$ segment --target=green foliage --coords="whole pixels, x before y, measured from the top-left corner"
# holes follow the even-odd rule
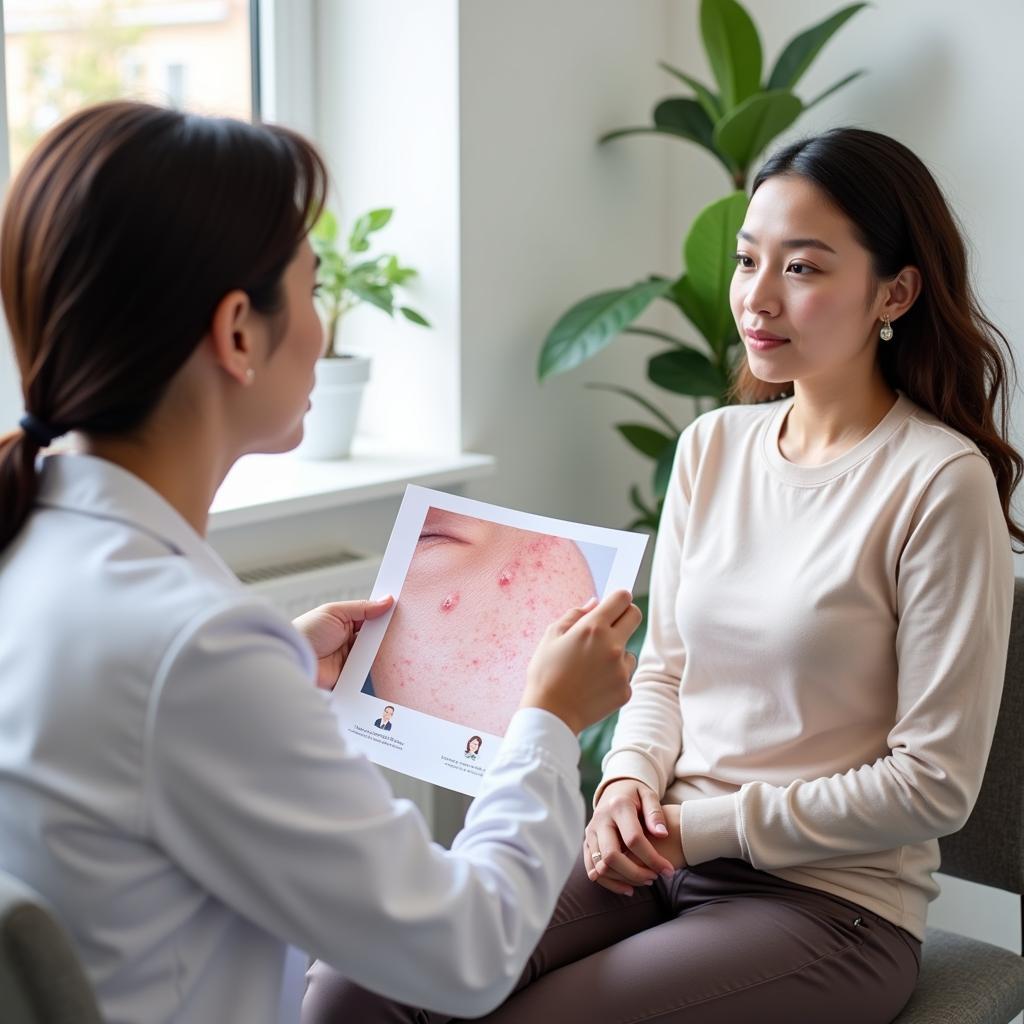
[[[416,275],[416,271],[401,264],[394,254],[384,254],[368,259],[355,259],[370,249],[370,235],[380,230],[390,222],[394,211],[390,207],[370,211],[356,220],[343,248],[339,246],[340,227],[334,214],[325,209],[310,233],[310,242],[320,261],[317,276],[318,300],[326,325],[328,340],[326,351],[328,357],[339,355],[336,345],[338,327],[343,316],[361,302],[366,302],[391,316],[398,312],[412,323],[426,327],[431,326],[424,316],[408,306],[395,304],[395,292]]]
[[[806,103],[793,91],[827,42],[865,3],[852,3],[795,36],[783,49],[766,80],[762,82],[763,54],[757,27],[738,0],[700,0],[700,31],[717,90],[663,61],[659,66],[689,89],[693,95],[665,97],[653,107],[652,124],[615,129],[600,137],[602,143],[634,135],[659,135],[692,143],[712,155],[726,171],[733,191],[702,210],[682,243],[683,271],[674,281],[654,275],[632,286],[604,291],[579,301],[558,319],[542,345],[538,365],[539,380],[578,367],[621,335],[654,337],[669,347],[648,360],[647,379],[664,391],[714,405],[729,403],[734,369],[743,351],[729,305],[729,287],[734,270],[733,253],[748,201],[745,192],[749,173],[766,147],[804,112],[863,74],[852,72]],[[680,431],[669,414],[651,400],[622,385],[590,384],[591,388],[623,395],[647,411],[660,424],[657,428],[638,422],[616,423],[616,429],[625,442],[654,462],[650,484],[654,501],[646,501],[638,484],[631,485],[630,502],[636,514],[628,528],[657,531]],[[614,716],[586,731],[581,738],[584,794],[592,795],[600,775],[600,759],[610,743]],[[634,323],[658,298],[672,305],[697,333],[696,342]],[[642,640],[643,626],[634,639]]]
[[[561,317],[550,333],[543,347],[538,367],[538,375],[541,380],[552,374],[572,369],[601,350],[648,307],[652,300],[666,291],[671,283],[664,279],[652,279],[624,288],[597,294],[575,305]]]

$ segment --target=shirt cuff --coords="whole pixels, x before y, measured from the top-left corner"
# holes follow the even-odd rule
[[[601,781],[595,793],[594,802],[595,807],[604,789],[612,782],[623,779],[633,779],[643,783],[655,791],[659,797],[663,796],[661,789],[662,784],[657,771],[649,759],[642,755],[633,751],[625,750],[608,756],[604,763]]]
[[[518,709],[511,719],[503,740],[502,749],[503,753],[514,748],[540,749],[570,776],[576,773],[580,755],[579,741],[569,727],[558,716],[539,708],[528,707]]]
[[[694,799],[681,803],[680,818],[683,852],[688,865],[694,865],[718,858],[733,858],[744,859],[739,828],[737,794],[731,794],[722,796]]]

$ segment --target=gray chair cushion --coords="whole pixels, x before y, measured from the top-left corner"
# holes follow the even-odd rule
[[[1024,957],[1002,948],[937,929],[928,929],[923,949],[922,970],[918,986],[906,1007],[892,1024],[1007,1024],[1024,1009]]]
[[[980,794],[969,820],[961,831],[940,840],[943,872],[978,883],[1017,893],[1024,893],[1024,787],[1020,784],[1024,773],[1024,579],[1018,578],[1016,584],[1008,656],[1003,693],[995,735]]]
[[[102,1024],[94,996],[67,935],[36,894],[12,877],[0,872],[0,1002],[3,1024]]]

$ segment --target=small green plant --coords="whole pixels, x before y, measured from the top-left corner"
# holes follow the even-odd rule
[[[363,256],[370,248],[369,236],[386,226],[392,218],[393,210],[389,208],[370,210],[356,221],[349,235],[344,250],[339,245],[339,224],[334,214],[325,209],[310,233],[311,246],[320,260],[317,278],[319,307],[324,318],[327,337],[325,358],[334,358],[342,356],[337,346],[339,325],[345,314],[360,303],[367,302],[392,316],[398,311],[411,322],[426,327],[431,326],[424,316],[406,305],[396,305],[396,291],[418,273],[413,269],[402,265],[394,254],[383,254],[369,258]]]

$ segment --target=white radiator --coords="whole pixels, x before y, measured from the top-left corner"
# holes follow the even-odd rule
[[[270,600],[292,618],[320,604],[333,601],[368,598],[380,565],[380,557],[342,549],[309,558],[270,563],[238,573],[239,579],[254,590]]]
[[[381,562],[380,557],[340,549],[314,557],[270,563],[238,573],[239,580],[277,605],[290,619],[321,604],[336,601],[368,598]],[[412,800],[421,810],[435,838],[448,843],[460,826],[468,801],[459,794],[450,793],[426,783],[387,769],[382,769],[396,796]]]

